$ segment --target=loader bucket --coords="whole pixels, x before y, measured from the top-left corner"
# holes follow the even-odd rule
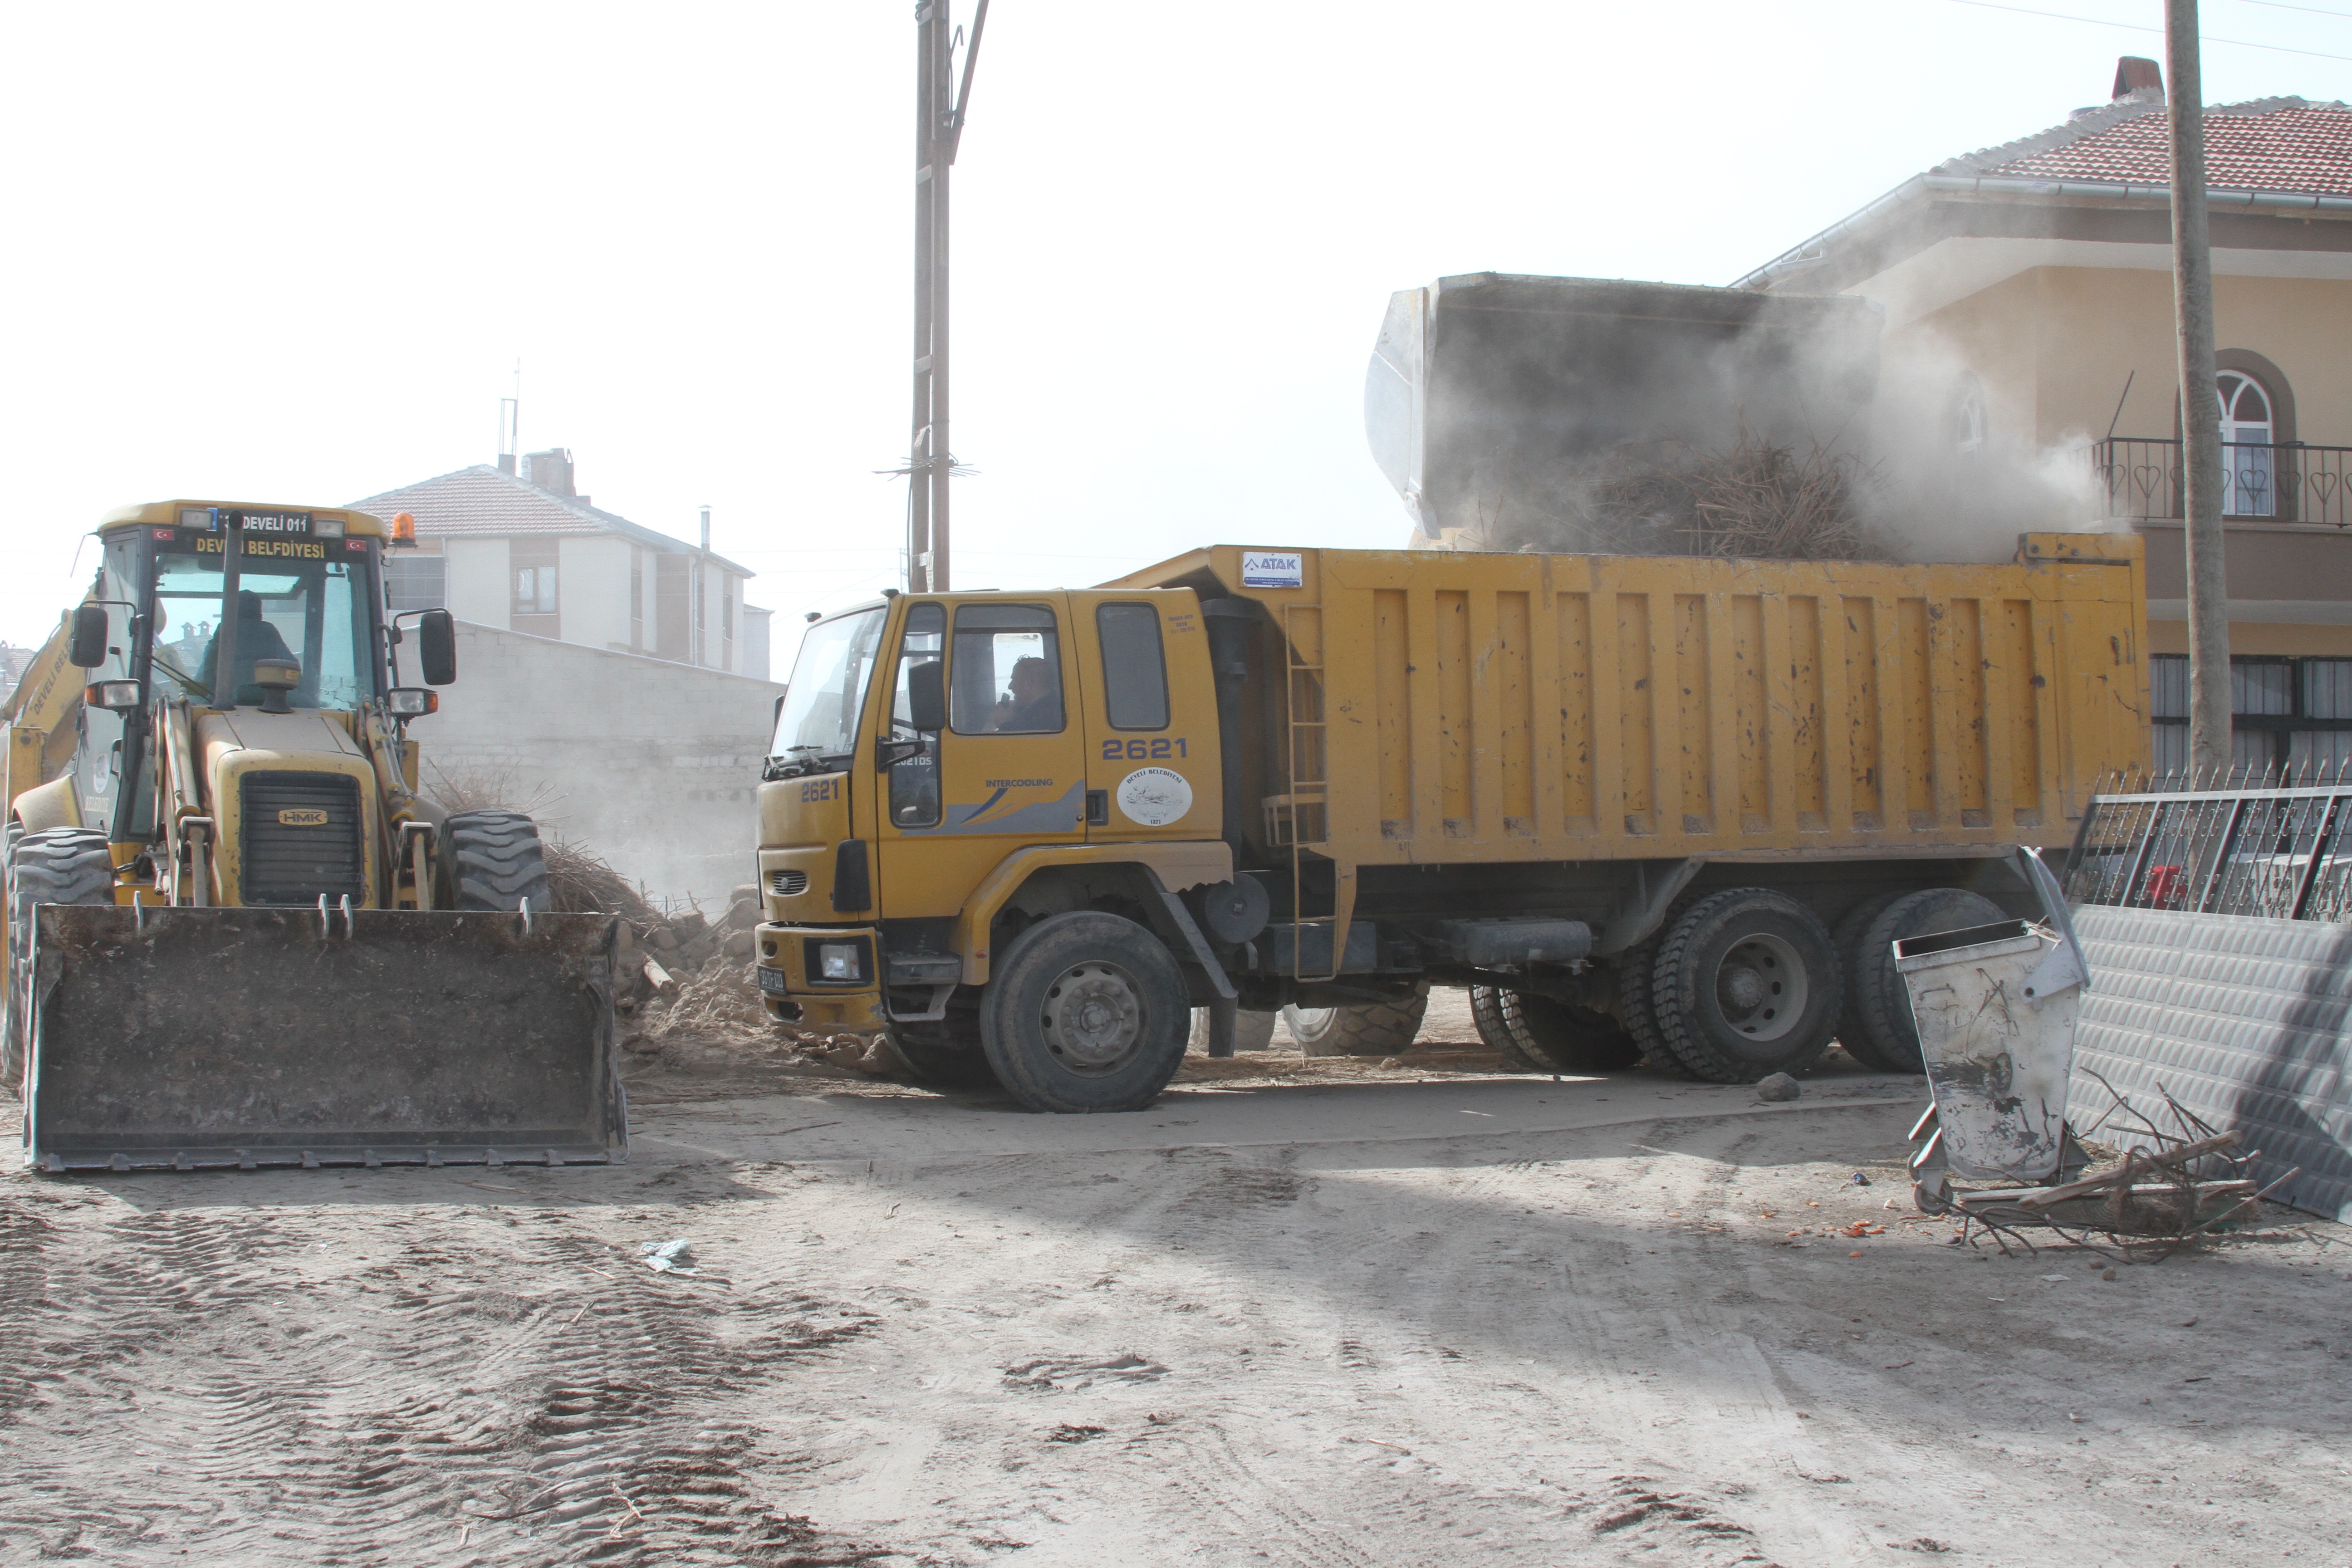
[[[307,910],[41,906],[34,919],[34,1002],[25,1119],[27,1163],[46,1171],[267,1165],[620,1163],[626,1155],[626,1109],[617,1074],[611,973],[618,922],[605,915]]]

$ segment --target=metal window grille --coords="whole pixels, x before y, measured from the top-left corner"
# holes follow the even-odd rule
[[[2066,890],[2070,902],[2176,911],[2331,921],[2352,920],[2352,780],[2332,784],[2293,788],[2142,793],[2103,795],[2094,801],[2067,866]]]

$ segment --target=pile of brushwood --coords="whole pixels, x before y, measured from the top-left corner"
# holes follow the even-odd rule
[[[1511,494],[1497,486],[1481,507],[1480,548],[1506,551],[1660,554],[1787,560],[1884,560],[1893,553],[1864,521],[1867,503],[1884,482],[1879,468],[1815,439],[1806,450],[1774,443],[1748,428],[1743,420],[1734,445],[1704,452],[1679,442],[1625,443],[1598,454],[1557,463],[1528,494]]]
[[[704,1054],[787,1056],[869,1073],[893,1072],[902,1065],[875,1037],[811,1032],[773,1020],[767,1014],[752,973],[761,906],[756,887],[747,884],[733,889],[726,913],[713,920],[698,906],[663,909],[626,884],[609,866],[575,846],[562,845],[548,851],[551,889],[559,910],[616,913],[622,918],[615,967],[615,1005],[623,1046],[634,1054],[650,1056],[677,1048],[682,1057]]]

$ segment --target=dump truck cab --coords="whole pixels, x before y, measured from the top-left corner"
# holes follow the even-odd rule
[[[814,1028],[890,1032],[911,1058],[979,1073],[977,999],[997,971],[1003,943],[1054,916],[1090,913],[1131,928],[1114,936],[1157,951],[1131,955],[1122,974],[1098,976],[1091,1034],[1075,1016],[1057,1037],[1078,1079],[1073,1092],[1118,1097],[1133,1053],[1182,1052],[1182,1025],[1139,1016],[1148,998],[1163,1011],[1217,998],[1222,977],[1179,895],[1230,881],[1218,709],[1208,620],[1191,589],[895,595],[811,625],[779,711],[760,797],[759,876],[768,919],[759,931],[759,979],[772,1014]]]

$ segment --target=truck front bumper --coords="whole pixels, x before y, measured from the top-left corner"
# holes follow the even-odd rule
[[[763,923],[757,928],[758,957],[754,975],[770,1016],[818,1030],[871,1033],[886,1027],[880,985],[878,932],[873,928],[802,927]]]

